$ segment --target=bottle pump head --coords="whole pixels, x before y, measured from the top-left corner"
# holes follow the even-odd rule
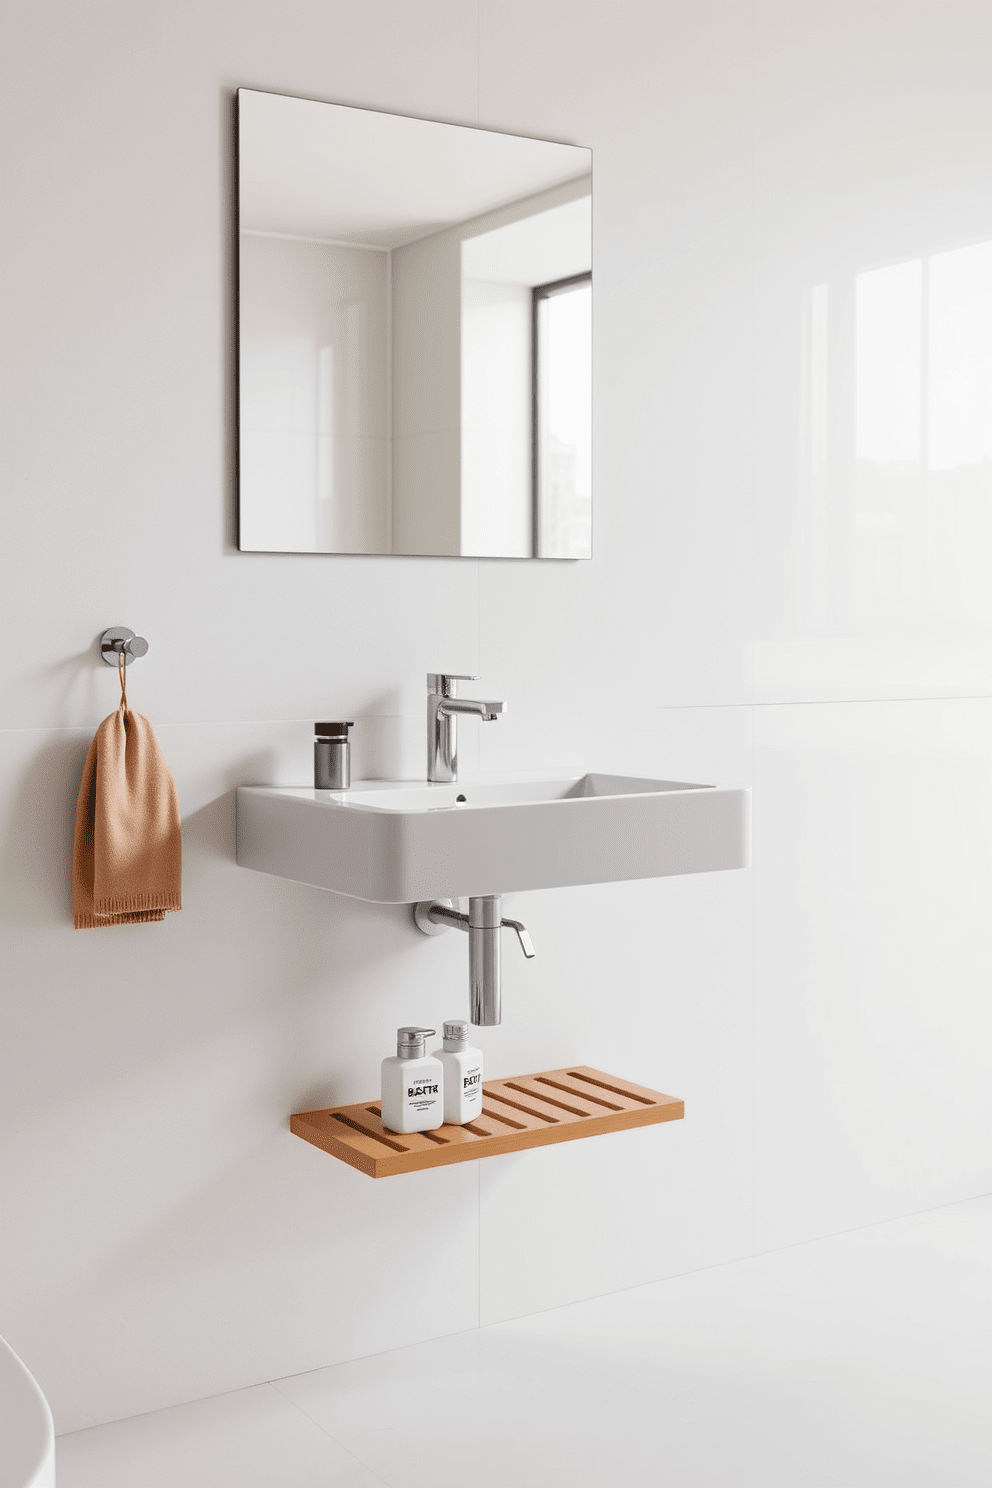
[[[435,1034],[436,1029],[413,1026],[407,1026],[397,1029],[397,1056],[401,1059],[416,1059],[424,1057],[426,1038]]]

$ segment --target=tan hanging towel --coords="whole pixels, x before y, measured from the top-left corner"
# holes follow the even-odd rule
[[[177,789],[149,719],[129,710],[123,705],[101,723],[89,749],[77,802],[73,867],[73,922],[76,929],[163,919],[165,912],[181,909],[181,839]]]

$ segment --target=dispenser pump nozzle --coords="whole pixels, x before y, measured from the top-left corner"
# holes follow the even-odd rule
[[[424,1057],[426,1038],[435,1034],[436,1030],[432,1028],[413,1026],[407,1026],[397,1029],[397,1056],[402,1059],[415,1059]]]

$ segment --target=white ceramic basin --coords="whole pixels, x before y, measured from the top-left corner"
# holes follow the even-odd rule
[[[55,1454],[53,1421],[47,1401],[33,1377],[10,1347],[0,1337],[0,1488],[55,1488]]]
[[[374,902],[412,903],[436,897],[480,896],[521,890],[656,877],[745,867],[749,861],[749,793],[743,789],[603,774],[560,774],[500,778],[436,785],[401,782],[357,782],[350,791],[337,792],[300,788],[240,787],[237,792],[237,861],[244,866]]]

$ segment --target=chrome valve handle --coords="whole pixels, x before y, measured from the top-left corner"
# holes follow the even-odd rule
[[[536,954],[530,935],[525,926],[520,921],[506,917],[501,920],[502,927],[513,929],[517,934],[521,949],[526,958],[533,959]]]

